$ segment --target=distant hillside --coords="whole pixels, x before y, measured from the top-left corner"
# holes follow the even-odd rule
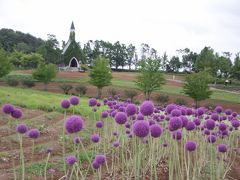
[[[12,52],[14,49],[22,51],[26,53],[35,52],[36,52],[37,48],[41,46],[44,42],[42,39],[34,37],[34,36],[28,33],[23,33],[19,31],[15,31],[11,29],[2,28],[1,30],[0,28],[0,47],[4,49],[4,50],[8,52]]]

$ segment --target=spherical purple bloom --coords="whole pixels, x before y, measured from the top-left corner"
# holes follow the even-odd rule
[[[187,116],[188,115],[192,115],[193,114],[193,110],[191,108],[187,108],[186,111]]]
[[[93,170],[94,169],[96,170],[99,169],[100,165],[101,164],[97,163],[98,162],[94,160],[92,163]]]
[[[197,145],[198,144],[194,141],[187,141],[185,145],[186,150],[189,151],[194,151],[196,149]]]
[[[218,121],[219,119],[219,115],[217,113],[213,113],[211,116],[211,119],[215,120],[213,121]]]
[[[178,117],[172,117],[169,122],[169,126],[172,132],[173,131],[174,131],[180,128],[182,128],[182,120]]]
[[[101,137],[97,134],[93,134],[92,136],[91,134],[91,141],[95,143],[99,142],[100,138]]]
[[[128,123],[126,123],[125,126],[126,128],[130,128],[132,126]]]
[[[225,131],[227,129],[227,125],[226,124],[222,122],[223,123],[220,123],[218,127],[220,131]]]
[[[107,111],[103,111],[101,116],[103,117],[101,118],[107,118],[108,116],[108,112]]]
[[[11,115],[13,118],[18,119],[22,117],[22,111],[19,109],[15,108],[11,113]]]
[[[215,121],[211,119],[207,119],[209,120],[206,120],[205,125],[207,129],[212,130],[215,128]]]
[[[205,135],[210,135],[210,131],[207,129],[205,129],[204,132]]]
[[[11,114],[14,110],[14,106],[10,104],[4,104],[2,108],[2,111],[6,114]]]
[[[128,116],[132,116],[132,115],[136,114],[137,110],[137,109],[136,105],[132,104],[128,104],[126,108],[126,112]]]
[[[138,114],[137,116],[137,120],[144,120],[144,116],[142,114]]]
[[[79,98],[77,96],[74,96],[70,97],[70,103],[73,105],[78,105],[79,103]]]
[[[103,100],[105,106],[107,104],[108,100],[109,99],[105,98]]]
[[[23,134],[27,132],[28,128],[26,124],[18,124],[16,128],[16,131],[21,134]]]
[[[84,125],[84,122],[81,117],[76,115],[72,115],[72,116],[68,118],[65,122],[65,127],[66,131],[70,134],[72,133],[76,133],[82,130]]]
[[[223,110],[222,106],[217,106],[215,109],[216,112],[219,113],[223,112]]]
[[[114,143],[113,141],[113,147],[119,147],[120,145],[119,141],[115,141]]]
[[[114,131],[113,134],[114,136],[118,136],[120,134],[116,131]]]
[[[215,143],[216,141],[216,136],[214,135],[208,135],[207,140],[209,143]]]
[[[182,127],[186,127],[189,120],[188,119],[186,116],[180,116],[180,118],[182,121]]]
[[[82,140],[82,138],[80,137],[75,137],[74,140],[74,144],[79,144]]]
[[[237,112],[232,112],[232,116],[235,117],[237,117],[238,113],[237,115]]]
[[[236,119],[234,119],[231,121],[232,127],[237,128],[240,126],[240,121]]]
[[[101,103],[99,102],[97,102],[96,106],[99,107],[101,106]]]
[[[88,103],[90,107],[91,106],[92,108],[92,106],[96,106],[97,105],[97,101],[96,98],[90,98]]]
[[[148,136],[149,132],[149,123],[146,121],[136,121],[133,125],[133,133],[137,136],[142,138]]]
[[[189,120],[186,126],[186,129],[189,131],[194,130],[196,126],[194,122],[190,121]]]
[[[181,140],[182,138],[182,132],[179,130],[175,131],[172,133],[172,135],[173,139],[177,140]]]
[[[153,124],[155,125],[150,126],[150,132],[152,137],[156,138],[161,136],[162,132],[162,127],[159,125],[157,124]]]
[[[195,118],[194,121],[195,125],[198,126],[201,124],[201,120],[199,118]]]
[[[223,144],[219,144],[218,147],[218,151],[222,153],[228,152],[227,151],[227,145]]]
[[[165,108],[165,110],[168,114],[172,113],[170,112],[176,108],[178,107],[174,104],[170,104],[166,106],[168,107]]]
[[[225,112],[226,115],[231,115],[232,111],[231,109],[226,109]]]
[[[140,109],[141,114],[145,115],[143,116],[148,116],[152,114],[153,114],[154,110],[154,106],[152,102],[150,101],[145,101],[141,104]]]
[[[95,161],[99,164],[101,165],[105,163],[106,161],[106,156],[104,155],[98,154],[100,155],[96,155],[95,157]]]
[[[98,128],[102,128],[104,125],[103,121],[97,121],[96,124],[97,129]]]
[[[163,147],[167,147],[168,145],[168,143],[163,143]]]
[[[205,108],[201,107],[197,109],[196,112],[198,116],[199,116],[203,115],[205,110],[203,109]]]
[[[33,139],[37,139],[40,135],[40,133],[38,129],[32,129],[28,131],[28,137]]]
[[[174,109],[171,111],[171,115],[174,117],[180,117],[178,116],[182,115],[181,111],[178,109]]]
[[[76,157],[73,155],[68,155],[70,156],[66,157],[66,163],[71,166],[75,164],[77,161]]]
[[[49,153],[52,153],[53,149],[52,147],[48,147],[46,151],[47,155]]]
[[[127,119],[127,117],[126,113],[122,112],[117,112],[117,113],[114,118],[115,118],[115,121],[119,124],[121,125],[126,123]]]
[[[70,106],[71,105],[69,100],[65,99],[61,101],[61,107],[65,109],[68,109]]]

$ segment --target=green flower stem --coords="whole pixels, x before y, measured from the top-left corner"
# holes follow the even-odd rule
[[[24,159],[23,146],[22,135],[19,134],[20,148],[20,157],[21,161],[22,173],[22,180],[25,180],[25,170]]]
[[[47,180],[47,167],[48,163],[51,153],[48,153],[48,154],[45,166],[44,171],[44,180]]]

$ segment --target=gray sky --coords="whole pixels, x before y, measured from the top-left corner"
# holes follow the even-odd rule
[[[132,43],[138,47],[143,42],[158,50],[161,54],[165,51],[172,55],[176,54],[175,50],[187,47],[194,51],[198,52],[205,46],[211,46],[217,52],[229,51],[233,53],[240,51],[240,0],[0,0],[0,28],[9,28],[32,34],[32,35],[46,39],[48,33],[56,35],[59,41],[63,40],[67,41],[69,36],[69,30],[72,19],[76,29],[76,40],[82,44],[91,39],[94,40],[98,39],[112,42],[119,41],[126,44]]]

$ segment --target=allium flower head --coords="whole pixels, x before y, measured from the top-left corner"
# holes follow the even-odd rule
[[[108,112],[107,111],[103,111],[101,116],[103,117],[101,118],[107,118],[108,116]]]
[[[137,136],[142,138],[145,137],[149,134],[149,123],[146,121],[136,121],[133,125],[133,133]]]
[[[101,164],[97,163],[98,162],[94,160],[92,163],[93,170],[94,169],[96,170],[99,169],[100,165]]]
[[[150,126],[150,132],[152,137],[156,138],[161,136],[162,132],[162,127],[159,125],[157,124],[153,124],[155,125]]]
[[[219,144],[218,147],[218,151],[222,153],[228,152],[227,151],[227,145],[223,144]]]
[[[223,107],[221,106],[217,106],[215,109],[216,112],[219,113],[223,112]]]
[[[222,122],[222,123],[219,124],[218,127],[220,131],[225,131],[227,129],[227,125],[226,124]]]
[[[116,117],[114,117],[116,122],[121,125],[126,123],[127,119],[127,117],[126,113],[122,112],[117,112],[115,116]]]
[[[145,115],[143,116],[148,116],[152,114],[153,114],[154,110],[154,106],[152,102],[150,101],[145,101],[141,104],[140,109],[141,114]]]
[[[103,100],[104,105],[106,105],[108,101],[107,97],[106,99],[105,97]]]
[[[195,118],[194,121],[195,125],[198,126],[201,124],[201,120],[199,118]]]
[[[69,100],[65,99],[61,101],[61,107],[64,109],[68,109],[70,106],[71,105]]]
[[[187,108],[186,111],[186,115],[192,115],[193,114],[193,110],[191,108]]]
[[[76,157],[73,155],[68,155],[70,156],[66,157],[66,163],[71,166],[75,164],[77,161]]]
[[[196,148],[197,147],[197,143],[194,141],[187,141],[185,145],[185,149],[188,151],[194,151]]]
[[[194,122],[192,121],[188,121],[187,126],[186,124],[186,129],[189,131],[194,130],[196,126]]]
[[[136,119],[139,120],[144,120],[144,116],[142,114],[138,114]]]
[[[106,161],[106,156],[101,154],[95,156],[95,160],[97,163],[101,165],[105,163]]]
[[[97,102],[96,106],[99,107],[101,106],[101,103],[99,102]]]
[[[91,106],[92,108],[92,106],[96,106],[97,105],[97,101],[96,98],[90,98],[88,103],[90,107]]]
[[[188,122],[189,121],[187,117],[182,115],[183,116],[180,116],[181,121],[182,119],[182,127],[186,127]]]
[[[237,128],[240,126],[240,121],[236,119],[234,119],[231,121],[232,127]]]
[[[169,122],[169,127],[171,131],[174,131],[178,129],[182,128],[182,120],[178,117],[172,117]]]
[[[204,114],[205,110],[203,107],[201,107],[197,109],[196,112],[198,116],[200,116]]]
[[[21,134],[23,134],[27,132],[28,128],[26,124],[18,124],[16,128],[16,131]]]
[[[218,121],[219,119],[219,115],[216,113],[212,113],[211,118],[212,119],[215,121]]]
[[[52,147],[48,147],[46,151],[46,153],[52,153],[53,149]]]
[[[178,107],[174,104],[170,104],[166,106],[168,107],[165,108],[165,110],[169,115],[172,111],[173,110],[177,108]]]
[[[76,96],[72,96],[70,99],[70,103],[73,105],[78,105],[79,103],[79,98]]]
[[[120,145],[119,141],[115,141],[114,143],[113,141],[113,147],[119,147]]]
[[[136,105],[132,104],[128,104],[126,108],[126,112],[128,116],[132,116],[132,115],[136,114],[137,110],[137,109]]]
[[[215,143],[216,141],[216,136],[214,135],[208,135],[207,140],[209,143]]]
[[[82,138],[80,137],[75,137],[74,140],[74,144],[79,144],[82,140]]]
[[[98,128],[102,128],[104,125],[103,121],[97,121],[96,124],[97,129]]]
[[[178,116],[182,115],[182,112],[178,109],[173,109],[171,112],[171,116],[176,117],[180,117]]]
[[[100,136],[97,134],[92,134],[91,137],[91,141],[95,143],[98,143],[100,139]]]
[[[22,117],[22,111],[19,109],[15,108],[11,113],[11,115],[13,118],[18,119]]]
[[[205,125],[207,129],[212,130],[215,128],[215,121],[211,119],[207,119],[209,120],[206,120]]]
[[[232,111],[231,109],[226,109],[225,112],[226,115],[231,115]]]
[[[182,132],[179,130],[175,131],[172,133],[172,135],[173,139],[177,140],[181,140],[182,138]]]
[[[11,114],[14,110],[14,106],[10,104],[4,104],[2,108],[2,111],[6,114]]]
[[[32,129],[28,131],[28,137],[33,139],[37,139],[40,135],[40,133],[38,129]]]
[[[68,118],[65,122],[65,128],[66,130],[69,134],[78,132],[82,130],[84,125],[84,122],[81,117],[76,115],[72,115],[72,116]]]

